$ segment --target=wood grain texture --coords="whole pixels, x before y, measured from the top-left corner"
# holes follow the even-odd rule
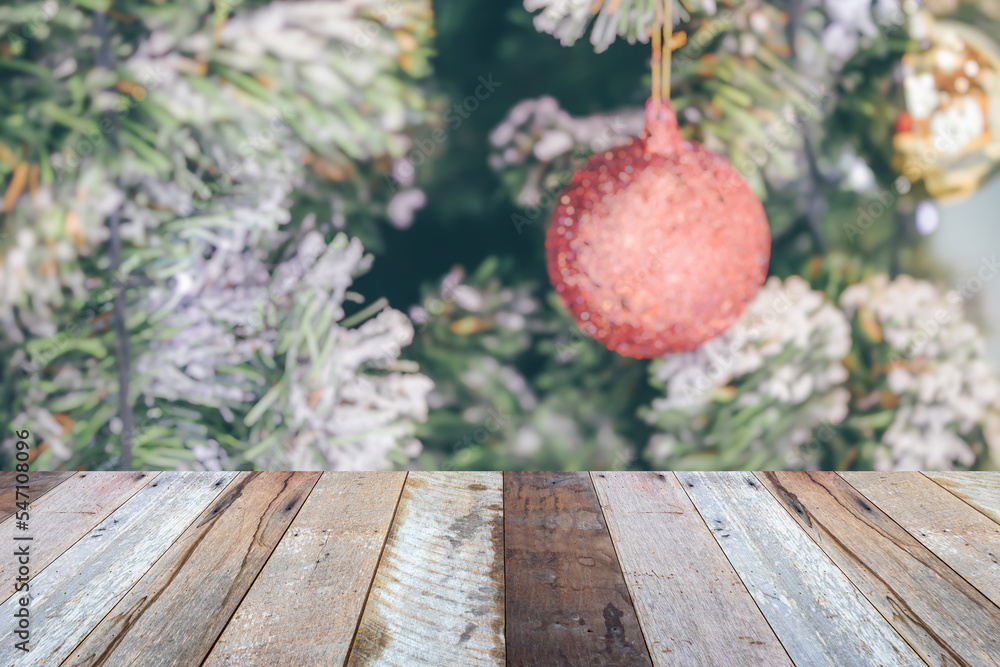
[[[594,488],[587,472],[508,472],[504,474],[504,519],[507,665],[652,665]]]
[[[84,472],[55,477],[47,494],[31,492],[31,653],[16,650],[12,623],[0,648],[0,665],[207,665],[572,665],[866,665],[1000,665],[1000,473],[610,473],[403,473],[105,473]],[[0,617],[12,619],[22,593],[0,602]],[[0,584],[10,589],[13,558],[0,559]],[[21,537],[11,517],[0,523],[0,540]]]
[[[198,518],[121,600],[76,649],[64,664],[78,666],[141,664],[145,667],[172,665],[197,665],[203,661],[319,478],[320,473],[308,472],[244,472]]]
[[[710,529],[793,661],[797,664],[842,666],[847,665],[924,665],[922,661],[842,572],[788,514],[751,472],[677,472],[677,477]]]
[[[784,506],[788,512],[925,661],[932,665],[988,664],[991,656],[1000,655],[1000,610],[966,581],[834,472],[778,472],[758,474],[758,478]],[[955,619],[962,619],[963,629],[956,626]]]
[[[503,665],[505,661],[502,473],[493,472],[409,472],[349,658],[348,665]]]
[[[1000,525],[966,503],[919,472],[842,472],[841,476],[920,542],[996,604],[1000,606]]]
[[[27,494],[29,504],[33,504],[64,481],[75,474],[71,471],[39,471],[27,473],[29,477],[27,488],[21,490],[23,494]],[[15,513],[16,503],[25,497],[17,498],[17,472],[0,472],[0,522],[5,521]]]
[[[792,665],[787,654],[690,500],[672,473],[594,472],[592,477],[654,661],[658,665],[690,664],[727,666]]]
[[[342,665],[346,657],[402,490],[406,472],[326,472],[316,485],[205,662],[204,667],[270,665]]]
[[[18,530],[14,516],[0,525],[0,544],[15,544],[14,536],[32,535],[30,567],[35,576],[65,551],[93,529],[149,482],[157,476],[157,472],[82,472],[67,480],[30,507],[29,531]],[[0,603],[13,594],[18,563],[13,559],[0,559]]]
[[[92,531],[54,561],[30,583],[32,626],[30,664],[58,665],[101,620],[236,474],[231,472],[203,473],[163,472],[143,488]],[[14,648],[12,640],[0,643],[0,664],[23,664],[23,654]],[[20,596],[16,594],[0,606],[0,616],[10,619]]]
[[[986,472],[950,471],[948,472],[924,472],[923,474],[994,521],[1000,524],[1000,472]]]

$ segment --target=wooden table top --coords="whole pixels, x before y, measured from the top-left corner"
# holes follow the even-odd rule
[[[15,473],[0,473],[0,544],[28,558],[0,557],[0,665],[501,665],[1000,665],[1000,473],[510,472],[205,472],[31,473],[19,499]],[[28,609],[28,653],[17,647],[18,612]],[[28,567],[29,592],[13,592],[24,567]]]

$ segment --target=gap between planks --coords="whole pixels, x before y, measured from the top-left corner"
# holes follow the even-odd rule
[[[88,471],[71,475],[29,505],[32,517],[32,580],[44,571],[53,562],[83,539],[133,497],[147,487],[161,473],[144,471],[122,472],[117,471],[97,472]],[[13,573],[11,569],[15,564],[11,562],[0,564],[0,583],[9,593],[0,592],[0,604],[15,596]],[[0,525],[0,541],[10,542],[16,525],[13,514]]]
[[[202,512],[197,512],[192,515],[190,522],[181,529],[175,538],[149,566],[121,596],[119,600],[125,598],[142,580],[145,575],[156,567],[160,560],[164,558],[174,543],[184,535],[201,516]],[[60,663],[61,667],[69,662],[70,658],[77,647],[82,645],[96,632],[98,627],[112,614],[117,604],[110,606],[107,611],[83,638],[77,642],[73,649]],[[239,474],[234,472],[233,476],[205,505],[205,510],[216,502],[240,479]]]
[[[383,536],[381,549],[370,579],[366,593],[357,618],[351,640],[343,660],[342,665],[346,665],[355,645],[362,620],[375,579],[381,565],[389,535],[395,522],[404,489],[409,476],[409,471],[406,471],[393,509],[393,514],[389,522],[388,527]]]
[[[590,471],[588,475],[601,515],[605,528],[621,573],[638,626],[648,655],[655,665],[655,659],[652,646],[646,630],[643,626],[642,620],[639,616],[634,593],[629,583],[629,578],[625,572],[618,546],[612,536],[610,525],[594,477],[595,471]]]
[[[194,481],[177,472],[159,473],[141,493],[137,493],[89,534],[93,537],[108,535],[107,539],[79,541],[34,578],[36,585],[42,580],[43,590],[52,590],[52,595],[43,595],[33,616],[41,619],[41,635],[36,638],[34,659],[49,664],[59,664],[77,644],[84,639],[114,605],[164,552],[192,520],[187,515],[187,505],[193,510],[208,505],[219,493],[215,484],[190,495],[183,492],[194,487]],[[85,589],[90,593],[89,599],[96,607],[88,617],[77,614],[78,609],[61,607],[58,600],[52,601],[61,589],[64,596]],[[52,637],[46,630],[45,619],[60,618],[62,629],[59,637]],[[152,531],[141,534],[135,529],[151,516],[159,521]],[[232,479],[235,473],[208,473],[212,479]],[[102,593],[114,598],[109,606],[101,602]],[[119,552],[125,547],[129,558],[123,558]],[[149,491],[163,481],[161,490]],[[7,651],[0,646],[0,655],[7,655]],[[158,544],[150,548],[150,539]],[[124,587],[116,589],[116,580]],[[40,658],[36,653],[46,653]]]
[[[701,514],[715,525],[711,533],[721,547],[738,561],[737,569],[745,573],[743,580],[765,614],[773,618],[772,627],[794,662],[821,665],[866,664],[923,665],[922,661],[853,580],[788,510],[751,471],[682,473],[678,477]],[[800,479],[807,473],[789,473]],[[830,616],[830,604],[838,613]]]
[[[144,665],[187,665],[201,663],[236,609],[235,598],[242,599],[301,507],[320,473],[284,472],[242,472],[199,516],[197,525],[188,527],[168,548],[67,658],[64,664],[130,664],[145,654]],[[201,636],[193,635],[180,647],[174,643],[189,615],[197,619],[200,613],[206,627]],[[222,599],[197,594],[185,600],[185,591],[211,591],[230,570],[233,577],[224,579],[229,591]],[[165,653],[163,649],[169,646],[172,653]],[[242,561],[238,555],[245,550]]]
[[[28,485],[29,506],[42,498],[77,473],[73,471],[40,471],[27,473],[29,477]],[[0,472],[0,522],[4,522],[16,513],[17,491],[17,472]],[[40,487],[41,491],[37,491]]]
[[[420,647],[434,646],[436,664],[503,664],[505,649],[502,610],[504,563],[501,548],[503,532],[501,512],[502,472],[415,472],[408,477],[347,664],[423,664],[427,659]],[[474,623],[468,618],[470,614],[478,617]]]
[[[716,538],[705,517],[688,493],[684,483],[671,471],[606,473],[636,480],[646,477],[650,480],[660,478],[667,485],[666,496],[672,494],[689,508],[689,512],[681,512],[679,516],[695,515],[689,519],[675,521],[684,535],[688,549],[699,544],[705,551],[701,555],[711,561],[713,554],[716,560],[713,564],[725,568],[730,575],[729,584],[736,586],[730,603],[739,604],[742,600],[743,608],[738,610],[730,608],[731,613],[721,612],[727,617],[739,617],[742,635],[733,633],[738,639],[745,640],[755,637],[754,643],[744,649],[725,657],[732,664],[748,664],[793,665],[792,661],[771,623],[750,592],[744,579]],[[668,645],[654,637],[646,637],[651,657],[657,665],[696,662],[706,657],[711,664],[722,664],[717,661],[724,655],[704,643],[699,644],[700,650],[690,654],[681,653],[665,663],[657,650],[657,644]],[[650,615],[640,626],[644,634],[667,629],[658,626],[657,621],[665,621],[670,615],[657,616],[652,607],[645,611]],[[701,614],[709,614],[713,623],[720,622],[720,608],[710,606]],[[638,586],[638,582],[626,577],[633,600],[648,598],[650,593],[640,595],[638,591],[631,591],[632,586]],[[649,512],[655,514],[673,514],[664,503],[668,498],[657,498],[658,511]],[[667,632],[662,636],[669,637],[673,642],[671,652],[682,650],[681,641],[672,636],[675,632]],[[623,534],[613,541],[617,553],[628,544]],[[670,565],[675,563],[683,569],[694,567],[692,562],[681,562],[677,557],[670,559]],[[599,472],[591,474],[596,487],[603,487],[610,482],[598,483],[593,474],[605,479],[605,473]],[[701,576],[695,577],[693,572],[688,571],[685,575],[691,575],[695,584],[701,581]],[[645,608],[653,603],[649,598],[641,604]],[[762,631],[766,628],[766,633],[757,634],[754,629]],[[700,592],[711,595],[711,589]],[[624,572],[625,562],[619,557]],[[604,495],[608,495],[611,491],[605,488]],[[649,582],[644,582],[644,587],[649,588]],[[622,530],[625,526],[620,524],[618,530]],[[693,650],[693,646],[686,647],[688,651]],[[676,610],[676,599],[672,611]],[[612,524],[609,520],[609,531]]]
[[[507,652],[507,644],[509,640],[509,634],[506,627],[507,619],[507,579],[506,536],[506,495],[507,471],[501,471],[501,488],[500,501],[501,511],[500,515],[501,527],[501,549],[500,556],[503,561],[502,593],[503,603],[502,617],[504,622],[504,635],[505,663],[509,663],[509,656]]]
[[[996,523],[1000,524],[1000,472],[994,471],[962,471],[934,472],[930,471],[920,473],[974,509]],[[984,494],[972,495],[984,479],[993,479],[997,488],[994,499],[985,498]],[[961,494],[955,487],[955,476],[960,480],[964,479],[966,484],[958,484],[962,488],[970,487],[970,495]],[[991,507],[983,504],[989,500],[995,500],[996,507]],[[946,484],[946,480],[951,482]]]
[[[199,665],[204,665],[210,658],[219,641],[225,634],[226,630],[234,618],[259,577],[265,572],[268,564],[297,518],[322,479],[324,471],[305,495],[295,514],[288,523],[283,533],[275,543],[274,547],[264,561],[256,577],[247,587],[239,601],[234,607],[232,612],[216,637],[207,650]]]
[[[786,646],[779,636],[771,621],[760,606],[757,600],[750,592],[744,577],[736,566],[732,561],[728,553],[718,545],[720,551],[738,578],[746,594],[750,599],[771,631],[777,639],[778,644],[785,653],[790,664],[795,664]],[[706,529],[714,540],[715,536],[707,520],[700,510],[688,491],[685,484],[678,478],[674,472],[670,472],[691,503]]]
[[[885,473],[871,472],[857,472],[837,473],[853,488],[943,562],[970,585],[982,593],[1000,610],[1000,572],[988,566],[986,576],[976,576],[975,568],[987,561],[997,564],[997,556],[990,552],[981,553],[981,548],[1000,536],[1000,522],[993,520],[975,507],[922,473],[914,471]],[[879,493],[879,487],[901,485],[905,485],[903,507],[894,506],[891,490]],[[927,503],[916,503],[921,512],[915,513],[908,499],[924,496]],[[989,538],[975,534],[976,529],[994,532]],[[877,481],[870,485],[865,485],[863,476],[870,476]],[[918,516],[925,521],[931,519],[922,530],[917,522]],[[952,526],[939,531],[948,535],[934,535],[943,524]],[[942,516],[949,511],[956,512],[957,516]],[[919,488],[920,484],[925,486],[922,495]],[[932,505],[930,510],[925,509],[928,504]],[[934,499],[935,492],[941,494]],[[877,477],[882,475],[896,478]]]
[[[365,595],[365,602],[366,604],[375,580],[375,575],[381,565],[391,528],[395,521],[402,495],[402,491],[405,486],[406,481],[408,477],[408,473],[404,478],[403,483],[400,487],[400,491],[396,498],[395,504],[393,508],[393,514],[390,523],[390,529],[386,531],[382,539],[382,542],[377,562],[372,576],[369,581],[368,588]],[[971,509],[983,515],[996,522],[1000,523],[997,519],[972,503],[966,498],[955,492],[955,490],[943,484],[938,480],[925,474],[925,476],[936,484],[953,495],[964,503]],[[505,619],[506,617],[506,607],[507,603],[506,598],[506,540],[506,534],[504,531],[503,549],[501,553],[504,558],[504,609],[503,611]],[[73,477],[73,475],[70,475],[65,478],[61,479],[56,485],[48,489],[31,501],[40,500],[51,491],[56,488],[57,488]],[[358,616],[355,626],[354,636],[352,637],[351,644],[348,650],[348,656],[353,647],[357,634],[358,626],[360,626],[363,614],[364,605],[362,605],[362,612]],[[606,515],[604,504],[598,503],[599,505],[602,517],[605,523],[606,528],[609,532],[608,519]],[[621,564],[621,559],[619,551],[619,546],[614,539],[610,539],[615,550],[615,554],[620,566]],[[643,640],[646,645],[648,651],[649,649],[649,639],[646,635],[647,631],[640,622],[640,629],[643,635]],[[292,524],[294,516],[286,527],[281,537],[276,543],[276,545],[280,543],[287,533]],[[711,533],[711,530],[704,516],[699,509],[697,511],[697,504],[695,507],[699,516],[706,527]],[[597,493],[596,484],[594,477],[595,472],[590,472],[589,476],[591,484],[594,488],[595,495]],[[315,488],[315,484],[310,490],[300,506],[298,511],[301,511],[301,509],[305,504]],[[261,571],[265,568],[273,555],[276,547],[270,553],[262,566]],[[833,562],[834,565],[840,569],[851,583],[857,588],[857,584],[854,584],[854,582],[840,566]],[[747,585],[743,581],[743,577],[740,575],[739,570],[733,567],[734,573],[735,571],[745,589]],[[775,498],[785,511],[790,514],[787,507],[779,499]],[[629,589],[629,594],[634,607],[635,604],[635,598],[633,592]],[[506,516],[506,507],[504,503],[501,504],[502,512],[501,516]],[[678,483],[681,489],[685,491],[686,494],[690,496],[685,488],[685,485],[678,480]],[[895,523],[899,525],[894,517],[886,512],[886,516]],[[728,555],[720,548],[727,561],[732,565]],[[152,569],[160,559],[166,552],[156,559],[150,569]],[[215,640],[216,642],[225,630],[225,625]],[[240,601],[234,608],[234,614],[242,602],[242,597]],[[237,481],[234,478],[226,488],[227,488]],[[504,484],[506,484],[506,472],[503,474]],[[243,598],[250,591],[249,587],[244,593]],[[225,491],[223,491],[219,494],[219,498],[224,495]],[[846,478],[844,481],[854,488]],[[192,523],[198,518],[196,516],[192,518]],[[211,653],[211,646],[205,657]],[[859,494],[864,495],[861,491],[856,489]],[[907,530],[901,526],[900,526],[900,530]],[[754,604],[757,605],[756,600],[754,600]],[[502,499],[505,494],[501,494]],[[628,579],[626,577],[626,583],[628,583]],[[753,600],[753,595],[749,597]],[[810,536],[813,540],[815,543],[815,539]],[[232,616],[230,618],[227,623],[231,620]],[[181,531],[182,535],[185,531]],[[676,476],[673,477],[677,480]],[[878,506],[875,502],[874,505]],[[767,620],[766,616],[763,617]],[[672,475],[674,473],[668,473]]]
[[[653,650],[650,644],[646,629],[642,625],[642,620],[636,611],[635,604],[635,597],[628,585],[628,577],[625,576],[625,571],[622,567],[622,562],[621,555],[618,551],[618,546],[615,542],[615,538],[611,534],[611,527],[608,523],[608,517],[604,510],[604,505],[601,504],[601,495],[597,490],[597,483],[594,479],[594,474],[593,471],[586,473],[590,481],[590,486],[594,491],[594,496],[597,500],[597,506],[601,512],[601,519],[604,523],[604,532],[608,534],[608,539],[611,543],[611,547],[614,551],[615,559],[618,563],[618,571],[621,572],[622,579],[625,583],[625,592],[628,593],[629,602],[632,606],[632,611],[636,616],[636,623],[639,627],[639,634],[642,638],[642,642],[646,645],[646,652],[651,662],[653,659]]]
[[[950,630],[948,614],[953,613],[990,634],[1000,627],[1000,615],[995,604],[949,564],[924,544],[880,503],[865,494],[851,479],[850,475],[878,475],[874,473],[777,472],[755,474],[761,484],[885,620],[923,660],[933,664],[966,664],[963,659],[977,665],[993,651],[969,640],[965,633]],[[921,591],[937,591],[936,598],[950,607],[946,613],[937,605],[924,603]],[[827,494],[836,502],[826,511],[816,494]],[[833,541],[822,540],[825,534]]]
[[[505,474],[504,488],[505,512],[504,522],[506,570],[507,624],[508,665],[563,664],[611,665],[653,667],[646,645],[593,482],[587,472],[516,472]]]

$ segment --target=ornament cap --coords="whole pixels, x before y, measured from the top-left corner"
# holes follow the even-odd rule
[[[667,155],[679,153],[683,148],[683,137],[680,130],[675,110],[669,100],[656,101],[651,97],[647,102],[645,111],[646,127],[646,147],[652,153]]]

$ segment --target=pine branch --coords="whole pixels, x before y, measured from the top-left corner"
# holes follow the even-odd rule
[[[119,381],[119,415],[122,422],[120,470],[129,470],[132,466],[132,448],[134,433],[134,420],[129,394],[130,358],[130,342],[125,323],[125,284],[118,280],[121,264],[120,206],[109,216],[110,242],[110,268],[113,280],[119,284],[113,285],[113,317],[116,342],[116,353]],[[100,40],[97,61],[98,66],[112,71],[112,63],[105,13],[100,12],[95,15],[95,29]],[[117,117],[113,109],[103,112],[102,124],[107,128],[109,145],[113,148],[117,146]],[[116,179],[116,185],[120,186],[120,179]]]
[[[801,130],[804,152],[808,166],[811,185],[805,212],[809,230],[817,252],[821,254],[825,254],[825,244],[822,237],[821,226],[822,207],[829,194],[829,188],[819,168],[815,153],[811,144],[808,129],[809,123],[808,119],[803,119]],[[796,44],[796,39],[799,22],[799,12],[800,8],[798,0],[790,0],[787,5],[788,21],[786,25],[786,38],[789,49],[789,61],[795,69],[798,62]]]

